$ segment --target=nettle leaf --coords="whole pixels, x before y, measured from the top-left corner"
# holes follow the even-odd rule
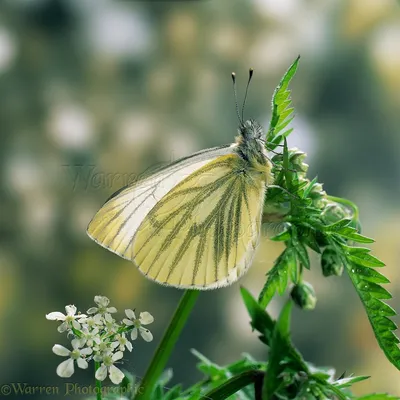
[[[293,345],[290,338],[290,319],[293,303],[289,300],[283,308],[276,323],[273,331],[267,368],[265,374],[262,391],[262,399],[270,399],[274,398],[278,390],[283,389],[288,385],[285,379],[286,372],[291,371],[296,371],[296,373],[301,373],[305,377],[309,376],[310,372],[306,363],[298,351]]]
[[[290,275],[292,281],[296,281],[297,267],[296,251],[291,247],[287,247],[281,255],[277,259],[272,269],[267,274],[268,277],[260,294],[258,300],[261,308],[265,309],[277,291],[282,296],[288,285],[289,277]]]
[[[297,69],[300,55],[289,68],[281,80],[274,92],[272,100],[272,113],[267,138],[268,146],[269,150],[274,150],[279,143],[293,131],[293,128],[285,130],[290,122],[294,119],[292,114],[294,109],[291,106],[290,91],[288,87],[291,80],[295,74]]]
[[[271,336],[274,329],[275,323],[270,316],[266,313],[264,309],[244,287],[241,287],[241,293],[244,303],[251,318],[251,324],[252,328],[256,330],[263,335],[259,339],[269,346]]]
[[[389,317],[396,315],[396,312],[388,305],[381,300],[386,300],[392,297],[390,293],[379,284],[382,283],[389,283],[388,279],[382,275],[371,269],[358,264],[353,264],[348,254],[349,261],[345,262],[346,269],[357,292],[363,304],[379,345],[390,362],[400,370],[400,350],[398,346],[399,340],[393,331],[397,329],[396,325]],[[383,264],[379,259],[379,265]],[[367,253],[358,253],[360,255]]]
[[[339,388],[343,388],[350,387],[354,384],[368,379],[371,378],[368,376],[350,376],[350,377],[338,379],[338,380],[334,382],[334,385]]]
[[[333,224],[329,225],[325,227],[325,231],[331,233],[335,233],[340,236],[348,240],[351,240],[355,242],[362,243],[373,243],[374,239],[364,236],[358,233],[357,229],[349,225],[354,224],[354,222],[352,219],[343,219]]]
[[[346,256],[348,260],[355,264],[367,267],[382,267],[386,265],[383,262],[377,258],[369,254],[371,250],[369,248],[359,247],[354,247],[343,245],[342,244],[342,248],[346,251]]]
[[[346,227],[352,222],[352,220],[347,218],[344,218],[332,224],[325,226],[325,231],[330,232],[337,232]]]
[[[298,258],[301,263],[305,268],[310,269],[310,262],[306,246],[302,243],[301,238],[297,233],[297,230],[294,225],[292,228],[292,235],[291,242],[296,252]]]
[[[267,400],[273,398],[274,394],[281,384],[280,376],[285,367],[282,361],[288,356],[290,344],[289,338],[290,332],[290,318],[292,303],[288,301],[282,310],[273,332],[268,365],[264,380],[262,392],[263,394],[263,398]]]

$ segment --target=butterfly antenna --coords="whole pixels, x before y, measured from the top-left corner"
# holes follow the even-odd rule
[[[242,112],[241,114],[242,118],[242,122],[244,119],[244,111],[245,105],[247,98],[248,91],[250,82],[252,78],[254,70],[251,67],[249,70],[249,76],[246,88],[244,100],[242,106]]]
[[[232,77],[233,85],[234,94],[235,102],[236,111],[238,118],[240,124],[243,124],[243,119],[241,119],[239,111],[237,98],[236,81],[236,76],[235,72],[232,72],[231,77]]]

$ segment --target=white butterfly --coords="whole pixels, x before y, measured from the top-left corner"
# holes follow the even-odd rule
[[[182,288],[211,289],[231,284],[246,272],[250,265],[259,239],[263,206],[266,187],[272,183],[271,166],[265,147],[265,138],[260,124],[253,120],[244,121],[239,117],[239,134],[233,144],[201,151],[175,162],[153,174],[122,189],[114,194],[97,213],[88,226],[87,233],[97,243],[124,258],[133,261],[144,275],[161,284]]]

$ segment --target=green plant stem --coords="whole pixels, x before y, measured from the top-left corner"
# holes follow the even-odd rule
[[[136,400],[147,400],[149,399],[155,384],[165,367],[170,355],[192,309],[200,292],[196,290],[186,290],[183,295],[167,329],[159,345],[147,370],[135,397]]]
[[[96,396],[97,400],[102,400],[102,384],[100,380],[95,379],[96,383]],[[100,366],[100,362],[95,361],[95,373]]]
[[[250,384],[255,384],[255,390],[257,394],[256,399],[260,398],[259,395],[259,387],[262,383],[264,376],[265,372],[257,370],[250,370],[242,373],[229,379],[221,385],[213,389],[204,395],[200,400],[222,400],[227,398]]]

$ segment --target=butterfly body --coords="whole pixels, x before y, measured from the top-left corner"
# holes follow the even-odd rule
[[[209,289],[229,285],[243,275],[250,266],[259,238],[263,205],[266,187],[272,183],[271,166],[264,145],[262,128],[257,122],[250,120],[240,125],[239,134],[234,144],[202,151],[174,163],[157,173],[120,191],[104,205],[89,224],[88,233],[96,242],[123,257],[132,260],[144,275],[159,283],[180,288]]]

